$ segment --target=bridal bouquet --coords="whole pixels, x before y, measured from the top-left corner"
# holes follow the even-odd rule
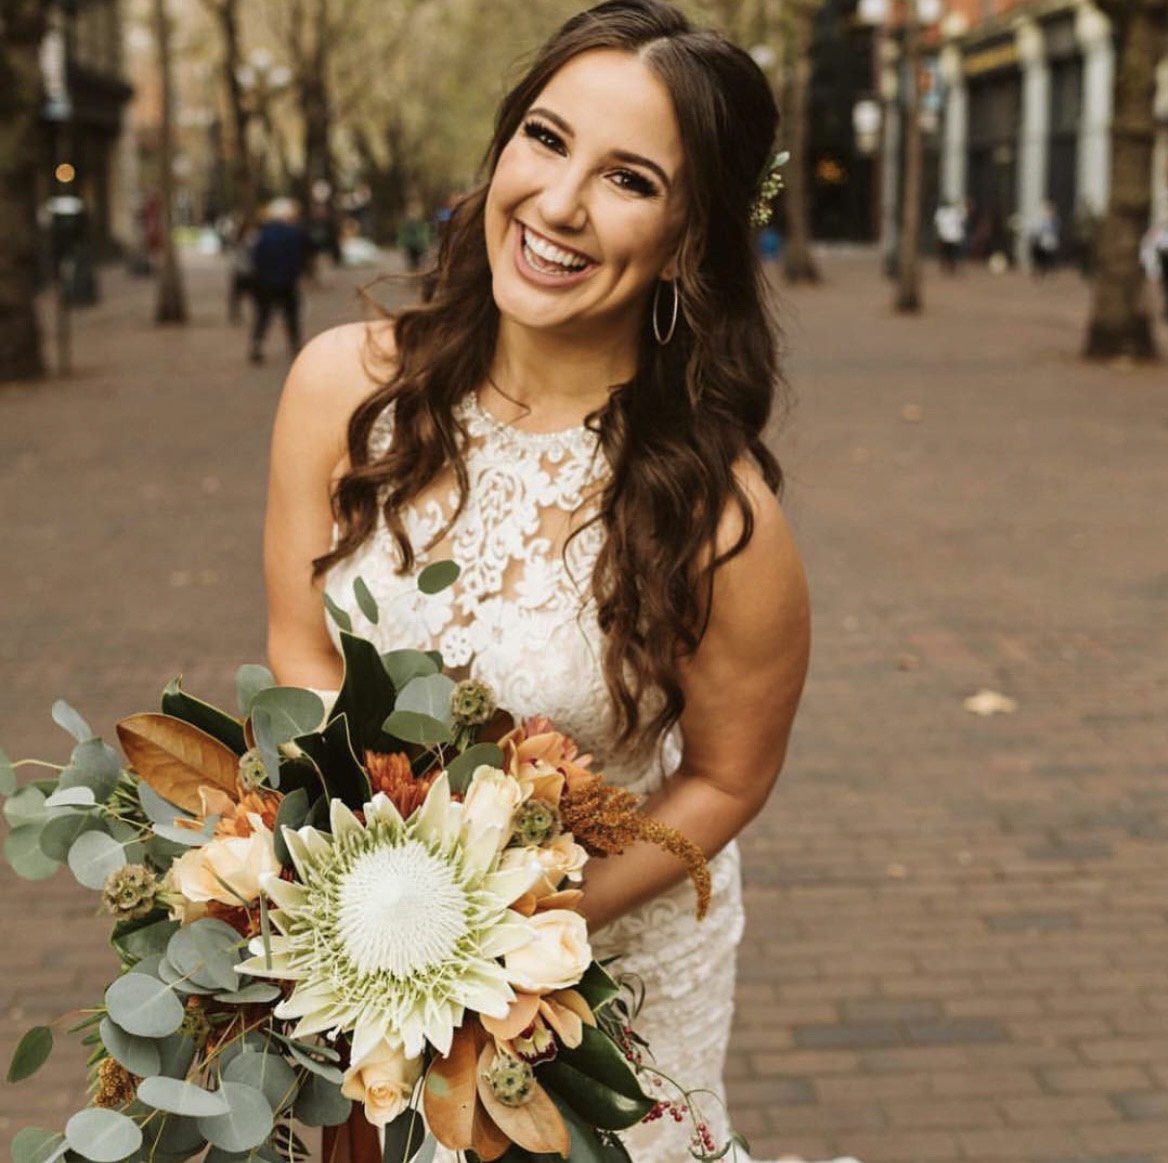
[[[78,740],[67,766],[0,758],[8,862],[21,877],[40,880],[65,863],[80,883],[100,893],[121,972],[73,1027],[91,1048],[91,1101],[57,1134],[28,1127],[13,1140],[13,1163],[178,1161],[208,1150],[207,1163],[302,1160],[308,1152],[293,1125],[332,1126],[348,1120],[356,1101],[379,1131],[385,1163],[427,1163],[440,1143],[472,1163],[558,1156],[582,1163],[629,1160],[617,1132],[665,1112],[694,1120],[693,1157],[716,1160],[744,1141],[737,1135],[719,1150],[686,1091],[669,1105],[647,1096],[638,1077],[662,1076],[633,1027],[640,995],[593,960],[577,887],[585,861],[643,837],[685,859],[704,909],[710,886],[702,854],[683,837],[639,814],[634,796],[606,783],[571,741],[542,718],[515,724],[482,681],[451,679],[437,654],[402,648],[382,654],[328,601],[340,629],[345,678],[331,708],[311,690],[278,686],[265,667],[243,666],[237,674],[238,717],[193,697],[175,679],[163,692],[160,713],[133,714],[116,725],[124,759],[62,701],[53,718]],[[53,1030],[41,1025],[20,1039],[7,1076],[11,1083],[31,1076],[52,1052]],[[454,563],[440,562],[423,571],[418,585],[433,593],[457,577]],[[15,768],[35,764],[55,774],[17,787]],[[378,608],[359,579],[354,596],[374,623]]]

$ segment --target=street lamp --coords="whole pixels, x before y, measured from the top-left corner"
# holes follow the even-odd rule
[[[883,110],[880,101],[873,97],[863,97],[856,101],[852,111],[852,120],[857,152],[865,156],[873,156],[879,149],[880,135],[883,124]]]

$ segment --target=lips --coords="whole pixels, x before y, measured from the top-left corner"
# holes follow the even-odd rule
[[[571,288],[591,277],[600,265],[594,260],[578,251],[572,250],[571,254],[579,254],[588,264],[581,269],[570,273],[561,271],[551,272],[537,268],[527,256],[524,241],[526,226],[517,220],[513,220],[516,228],[514,232],[515,236],[513,259],[517,273],[527,282],[545,289],[558,289]],[[551,245],[559,245],[547,240]],[[533,236],[539,233],[532,231]],[[541,239],[546,236],[538,235]]]
[[[525,223],[517,220],[519,226],[522,232],[583,261],[593,265],[596,261],[589,255],[572,247],[564,245],[532,228]]]

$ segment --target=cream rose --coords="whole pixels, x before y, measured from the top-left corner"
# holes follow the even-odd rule
[[[373,1124],[382,1128],[399,1115],[407,1107],[411,1094],[422,1074],[422,1057],[407,1058],[401,1048],[384,1040],[345,1072],[341,1088],[342,1094],[349,1099],[363,1101],[366,1119]]]
[[[258,814],[247,813],[252,832],[247,837],[227,836],[212,839],[205,844],[188,850],[171,867],[167,875],[168,886],[183,897],[185,901],[172,904],[171,917],[187,923],[199,912],[198,905],[211,900],[238,906],[242,899],[251,902],[260,895],[260,878],[267,873],[278,874],[281,866],[275,855],[272,835]],[[220,880],[231,886],[230,891]]]
[[[582,881],[582,869],[588,858],[586,850],[574,842],[571,833],[563,833],[546,845],[535,849],[535,854],[544,872],[543,881],[532,890],[537,897],[556,892],[565,878],[574,883]]]
[[[542,994],[571,987],[578,982],[592,959],[586,923],[581,915],[571,910],[550,909],[535,914],[528,920],[535,935],[532,941],[504,956],[504,966],[508,981],[523,992]]]
[[[463,832],[465,842],[469,845],[496,826],[499,830],[498,849],[502,849],[510,839],[512,823],[516,810],[528,794],[518,780],[499,769],[484,765],[477,768],[473,774],[463,804]]]

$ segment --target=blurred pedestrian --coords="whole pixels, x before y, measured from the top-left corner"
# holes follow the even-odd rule
[[[251,247],[252,273],[252,295],[254,302],[254,321],[249,358],[254,364],[263,362],[263,344],[273,311],[278,309],[283,316],[290,351],[294,356],[301,344],[300,309],[300,281],[310,261],[312,246],[308,234],[299,221],[299,208],[293,200],[281,197],[269,205],[263,222]]]
[[[1031,225],[1028,233],[1030,258],[1032,273],[1037,279],[1042,279],[1053,270],[1057,260],[1061,242],[1061,225],[1058,213],[1053,203],[1046,201],[1042,206]]]
[[[934,225],[939,244],[941,268],[949,273],[956,273],[960,260],[964,253],[966,241],[966,216],[965,207],[957,201],[939,204],[934,216]]]
[[[1145,265],[1151,277],[1160,281],[1162,290],[1162,307],[1164,318],[1168,320],[1168,217],[1150,231],[1144,243]]]
[[[397,231],[397,244],[404,252],[409,272],[417,272],[431,241],[430,227],[420,202],[414,198],[409,204]]]

